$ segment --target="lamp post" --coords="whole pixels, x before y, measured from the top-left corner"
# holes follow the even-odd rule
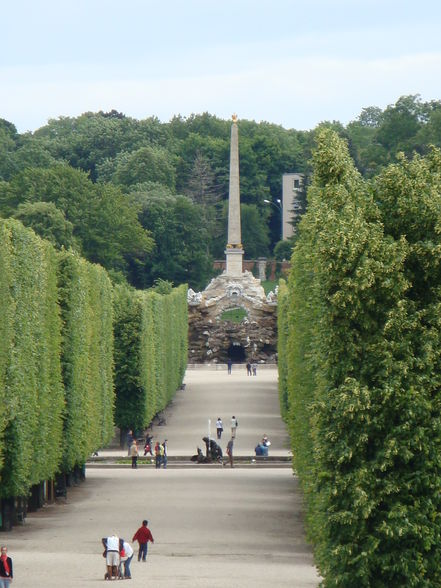
[[[276,201],[275,201],[264,199],[264,203],[272,205],[280,211],[281,225],[281,240],[283,240],[283,209],[282,202],[280,199],[276,199]]]

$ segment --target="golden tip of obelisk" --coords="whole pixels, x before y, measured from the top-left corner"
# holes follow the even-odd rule
[[[232,117],[232,119],[234,123],[237,122],[238,118],[237,114],[233,114]]]

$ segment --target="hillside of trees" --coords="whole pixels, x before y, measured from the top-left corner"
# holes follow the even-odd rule
[[[17,218],[59,248],[73,249],[91,262],[101,264],[116,282],[126,282],[138,288],[150,287],[160,278],[177,284],[187,283],[194,288],[203,288],[213,275],[212,260],[223,257],[226,235],[230,130],[231,122],[206,113],[185,118],[176,116],[166,124],[153,117],[140,121],[112,111],[83,114],[77,118],[59,117],[32,133],[18,133],[13,123],[0,118],[0,216]],[[271,255],[279,237],[280,223],[277,209],[264,203],[281,197],[281,174],[295,171],[310,174],[311,153],[317,131],[329,126],[348,142],[350,154],[363,177],[373,177],[389,164],[395,162],[398,152],[426,154],[429,144],[441,146],[441,101],[424,102],[417,96],[404,96],[384,110],[374,107],[364,108],[357,119],[345,126],[337,121],[324,122],[311,131],[288,130],[270,123],[239,120],[242,217],[243,240],[247,258]]]

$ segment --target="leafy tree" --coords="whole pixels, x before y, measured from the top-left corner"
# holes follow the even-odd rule
[[[381,124],[377,129],[375,139],[389,151],[394,154],[398,151],[403,151],[410,155],[415,147],[415,137],[422,126],[422,122],[425,114],[423,105],[418,95],[412,96],[403,96],[392,106],[388,106],[382,115]]]
[[[0,184],[0,210],[4,216],[15,215],[19,205],[40,202],[52,203],[73,226],[73,236],[81,251],[90,261],[99,263],[108,269],[119,270],[126,274],[130,272],[131,265],[140,260],[144,262],[153,245],[151,238],[142,228],[137,218],[137,211],[119,189],[111,185],[95,185],[88,178],[85,173],[74,169],[67,165],[57,165],[48,169],[27,169],[15,176],[9,184]]]
[[[282,240],[278,242],[274,248],[274,255],[275,259],[279,261],[290,260],[293,251],[294,243],[294,239],[285,239],[287,240]]]
[[[383,118],[383,113],[380,107],[372,106],[363,108],[357,120],[362,127],[369,128],[377,128],[381,125]]]
[[[13,171],[9,175],[9,179],[14,175],[28,168],[48,168],[61,162],[54,158],[44,143],[37,140],[29,135],[25,135],[21,136],[20,143],[15,152],[13,158]]]
[[[188,283],[194,288],[204,288],[212,272],[212,262],[206,251],[206,246],[209,236],[206,227],[201,224],[200,208],[184,196],[174,196],[162,188],[151,187],[151,191],[135,193],[133,197],[140,208],[139,218],[142,226],[151,233],[155,241],[155,248],[144,267],[144,271],[139,276],[138,287],[147,287],[153,285],[158,278],[178,284]]]
[[[268,228],[265,222],[265,218],[259,210],[257,206],[253,204],[241,204],[241,219],[242,239],[246,255],[250,259],[255,259],[261,256],[267,256],[269,251],[269,233]]]
[[[47,144],[55,158],[66,160],[71,165],[88,173],[94,182],[97,178],[97,167],[107,159],[114,159],[120,152],[136,150],[144,145],[154,144],[159,145],[165,142],[167,134],[158,119],[154,118],[138,121],[115,111],[108,113],[85,113],[76,118],[62,117],[56,120],[52,120],[45,126],[34,133],[37,138],[46,140]]]
[[[416,139],[416,143],[419,145],[427,146],[433,145],[441,148],[441,101],[431,102],[428,112],[427,122],[423,126],[418,132]],[[427,148],[423,150],[426,151]]]
[[[254,204],[241,204],[241,231],[242,241],[246,259],[255,259],[260,256],[264,257],[268,255],[270,242],[269,231],[266,221],[268,213],[267,207],[261,210]],[[224,257],[224,252],[227,240],[228,212],[228,204],[225,200],[222,210],[222,215],[224,231],[217,237],[213,238],[211,248],[216,259],[220,259]]]
[[[43,238],[49,241],[58,248],[72,248],[77,249],[77,245],[73,236],[73,224],[66,220],[64,213],[56,207],[54,203],[50,202],[28,202],[19,205],[17,211],[13,216],[27,226],[33,229],[39,235]]]
[[[219,237],[223,230],[221,223],[221,202],[222,198],[221,187],[217,182],[216,177],[209,160],[202,153],[197,152],[195,158],[192,172],[188,184],[186,193],[194,203],[198,204],[202,213],[203,224],[213,238]],[[209,253],[209,242],[207,242],[207,253]]]
[[[440,263],[439,222],[441,207],[441,151],[433,149],[425,158],[417,156],[410,162],[402,155],[369,184],[358,175],[341,140],[331,131],[318,133],[318,148],[314,158],[314,180],[310,190],[308,211],[300,223],[300,234],[292,258],[293,269],[287,293],[282,287],[279,324],[282,333],[279,360],[281,365],[280,394],[282,410],[289,418],[295,464],[307,497],[309,534],[316,547],[316,555],[326,586],[438,586],[440,582],[440,497],[435,490],[441,480],[439,379],[441,342],[439,320]]]
[[[131,152],[120,152],[114,160],[106,160],[102,166],[98,166],[98,174],[100,178],[106,181],[111,181],[116,184],[127,187],[144,182],[155,182],[160,183],[173,189],[175,184],[175,172],[171,156],[166,150],[158,147],[145,146]]]

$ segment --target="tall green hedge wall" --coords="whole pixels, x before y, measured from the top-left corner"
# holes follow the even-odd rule
[[[164,295],[151,291],[140,292],[124,286],[117,286],[115,290],[114,302],[115,324],[115,375],[116,397],[115,423],[122,429],[141,430],[151,422],[152,418],[168,404],[182,383],[186,367],[187,357],[188,322],[187,311],[187,286],[181,286]]]
[[[434,150],[426,157],[402,158],[370,182],[363,181],[354,167],[345,144],[328,129],[318,135],[314,163],[314,180],[308,195],[308,211],[300,226],[300,234],[293,255],[288,290],[282,290],[279,310],[289,333],[280,339],[281,405],[289,421],[294,461],[306,498],[308,531],[325,586],[389,588],[395,586],[435,588],[441,586],[441,213],[441,152]]]
[[[84,463],[93,450],[108,443],[113,435],[113,410],[114,400],[113,377],[113,308],[111,283],[105,271],[99,266],[90,264],[83,259],[70,253],[61,252],[59,262],[60,309],[63,322],[62,337],[62,370],[65,393],[66,411],[64,422],[63,457],[63,468],[68,472],[76,465]]]
[[[60,317],[57,299],[56,253],[52,247],[18,222],[10,221],[0,221],[0,284],[1,296],[0,329],[2,333],[0,340],[0,402],[1,406],[0,451],[2,458],[0,493],[2,497],[25,495],[31,486],[42,480],[51,478],[58,469],[62,451],[63,420],[64,400],[60,364]]]
[[[118,422],[141,428],[168,403],[182,382],[187,359],[187,314],[186,287],[182,286],[165,295],[149,292],[139,292],[120,286],[114,290],[105,270],[69,252],[59,252],[17,221],[0,219],[0,498],[28,495],[32,486],[83,464],[92,451],[107,444],[114,434],[115,382],[117,387],[116,412]]]

